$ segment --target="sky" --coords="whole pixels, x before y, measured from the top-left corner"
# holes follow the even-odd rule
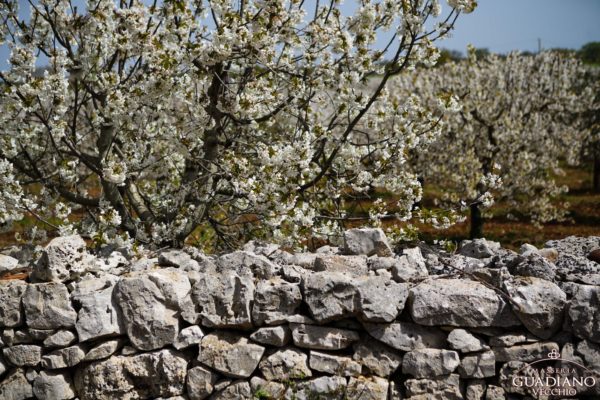
[[[587,42],[600,41],[600,0],[479,0],[477,9],[471,14],[460,16],[451,38],[438,42],[439,47],[465,52],[467,45],[471,44],[478,48],[487,48],[493,52],[505,53],[512,50],[537,51],[540,42],[543,49],[560,47],[565,48],[578,49]],[[0,70],[6,70],[9,53],[7,46],[0,46]],[[353,8],[354,0],[347,0],[343,8]],[[27,0],[20,0],[23,10],[28,10]],[[443,7],[447,12],[449,6],[442,0]]]
[[[589,42],[600,41],[600,0],[479,0],[477,9],[473,13],[460,16],[452,37],[438,44],[439,46],[464,52],[469,43],[479,48],[487,48],[493,52],[505,53],[512,50],[537,51],[539,38],[543,49],[558,47],[576,49]]]

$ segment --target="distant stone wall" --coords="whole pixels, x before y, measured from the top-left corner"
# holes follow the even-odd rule
[[[392,250],[381,230],[364,229],[346,231],[344,248],[324,247],[313,253],[290,254],[273,245],[250,242],[243,250],[216,257],[202,254],[195,249],[171,250],[137,259],[123,249],[108,248],[91,255],[78,235],[54,239],[35,260],[23,249],[10,249],[0,256],[0,276],[32,268],[28,281],[15,279],[0,281],[0,328],[1,332],[0,399],[191,399],[362,399],[495,399],[550,398],[536,395],[537,387],[514,381],[513,376],[537,373],[525,364],[549,358],[546,366],[588,379],[570,388],[577,391],[576,398],[599,398],[600,366],[600,267],[592,251],[600,247],[600,237],[574,238],[549,242],[544,250],[525,245],[518,254],[483,239],[464,243],[458,253],[452,255],[428,246]]]

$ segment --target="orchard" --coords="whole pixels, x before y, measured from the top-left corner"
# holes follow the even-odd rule
[[[426,184],[434,184],[442,190],[441,201],[454,208],[470,208],[471,237],[483,237],[482,209],[491,207],[496,200],[505,201],[535,222],[544,222],[563,218],[567,208],[550,201],[568,190],[567,186],[556,184],[555,176],[563,174],[561,164],[574,165],[579,164],[584,142],[592,138],[593,126],[584,117],[587,112],[596,115],[598,108],[593,80],[586,86],[586,70],[574,57],[566,57],[557,52],[545,52],[532,56],[513,53],[506,56],[490,55],[479,59],[472,48],[467,59],[456,63],[448,63],[436,69],[420,69],[417,74],[402,76],[396,89],[418,94],[420,99],[434,108],[441,95],[458,97],[460,106],[457,112],[445,114],[441,136],[431,145],[421,151],[413,153],[412,164]]]
[[[472,236],[481,236],[482,211],[497,199],[510,203],[535,222],[560,218],[565,213],[552,200],[566,190],[553,179],[563,162],[576,163],[591,132],[582,115],[596,115],[591,86],[581,83],[582,66],[574,59],[556,54],[490,56],[478,60],[473,52],[466,60],[435,67],[440,53],[435,44],[450,33],[462,14],[475,10],[475,0],[451,0],[441,5],[437,0],[365,1],[344,10],[337,1],[309,5],[302,1],[172,1],[156,2],[93,0],[83,7],[67,0],[30,2],[28,10],[19,10],[20,1],[3,0],[0,6],[1,38],[10,51],[9,67],[0,73],[0,221],[7,232],[16,221],[31,221],[20,240],[44,241],[46,236],[79,233],[99,245],[114,242],[154,247],[181,246],[192,241],[202,247],[235,248],[253,238],[295,245],[310,238],[336,242],[345,227],[361,225],[384,226],[395,239],[410,239],[418,235],[418,223],[445,228],[466,217],[465,210],[471,209]],[[440,190],[433,207],[421,207],[424,183]]]

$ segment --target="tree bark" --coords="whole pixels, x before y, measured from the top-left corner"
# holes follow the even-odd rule
[[[469,235],[471,239],[479,238],[483,238],[483,220],[480,208],[479,209],[479,204],[475,203],[470,205],[470,233]]]

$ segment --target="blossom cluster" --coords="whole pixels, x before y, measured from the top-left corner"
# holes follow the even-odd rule
[[[557,183],[555,177],[562,173],[562,165],[577,163],[584,143],[591,133],[591,126],[580,117],[599,107],[592,87],[583,85],[586,71],[576,59],[551,51],[533,55],[514,53],[504,56],[492,54],[479,59],[472,48],[466,60],[446,64],[434,69],[419,69],[416,74],[402,76],[394,81],[395,90],[415,94],[432,109],[445,104],[447,112],[441,113],[444,125],[442,133],[432,145],[414,154],[410,162],[426,184],[432,184],[439,188],[446,205],[453,204],[458,208],[474,205],[484,208],[490,207],[496,201],[501,201],[536,222],[543,222],[564,217],[566,210],[555,199],[568,188]]]
[[[0,166],[2,174],[0,219],[16,219],[35,208],[37,218],[64,233],[77,230],[101,241],[117,238],[155,245],[180,245],[190,236],[201,231],[225,246],[249,237],[296,238],[303,235],[335,235],[347,219],[345,202],[365,195],[374,200],[388,192],[399,194],[394,218],[409,220],[421,193],[420,184],[407,162],[409,153],[418,150],[439,134],[439,119],[414,96],[404,96],[385,89],[390,78],[418,65],[434,65],[438,53],[433,43],[446,35],[461,12],[472,12],[475,0],[450,0],[444,16],[438,0],[362,0],[342,13],[339,0],[310,5],[297,0],[167,0],[160,2],[88,0],[83,10],[69,0],[31,1],[29,18],[22,19],[17,0],[0,0],[0,40],[11,46],[10,69],[1,73],[0,114]],[[378,36],[391,31],[389,42],[383,49],[376,45]],[[365,219],[377,221],[387,215],[367,210]],[[455,109],[453,100],[442,105]]]

